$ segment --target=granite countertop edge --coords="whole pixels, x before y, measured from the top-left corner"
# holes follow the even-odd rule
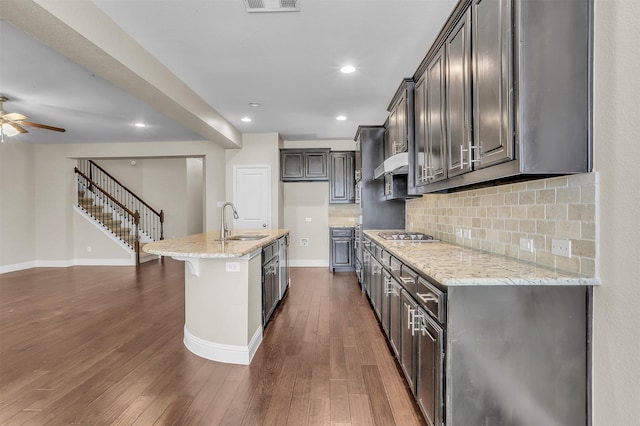
[[[365,230],[363,233],[404,263],[416,271],[436,281],[445,287],[456,286],[464,286],[541,285],[590,286],[600,285],[600,280],[596,277],[590,277],[554,269],[524,261],[446,242],[417,243],[392,241],[386,240],[377,235],[378,230]]]
[[[262,248],[283,236],[289,234],[289,229],[261,229],[257,230],[236,230],[231,235],[248,234],[265,234],[268,236],[260,240],[240,241],[232,240],[220,241],[220,231],[214,231],[182,237],[158,241],[145,244],[142,249],[146,253],[177,258],[225,259],[242,257]]]

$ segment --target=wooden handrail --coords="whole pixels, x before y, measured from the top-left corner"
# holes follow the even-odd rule
[[[150,206],[143,200],[114,177],[95,162],[91,160],[87,160],[89,163],[97,168],[115,182],[123,188],[141,203],[154,213],[160,217],[160,213],[158,212]]]
[[[80,170],[76,167],[74,167],[75,172],[80,175],[88,181],[92,186],[100,191],[104,195],[108,198],[115,204],[122,209],[127,213],[134,218],[135,222],[134,222],[137,226],[139,223],[139,218],[140,216],[138,212],[133,212],[112,196],[105,191],[85,174]]]

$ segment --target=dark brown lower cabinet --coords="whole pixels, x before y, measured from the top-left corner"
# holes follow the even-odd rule
[[[350,227],[343,228],[330,228],[330,268],[331,272],[342,271],[354,271],[355,264],[354,237],[354,228]]]

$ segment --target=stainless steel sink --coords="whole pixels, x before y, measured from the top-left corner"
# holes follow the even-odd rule
[[[255,234],[241,234],[239,235],[234,235],[227,238],[227,240],[246,241],[259,240],[267,237],[269,235]]]

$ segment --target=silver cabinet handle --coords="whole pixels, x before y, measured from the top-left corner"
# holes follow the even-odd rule
[[[417,296],[425,303],[427,303],[431,301],[438,302],[438,299],[434,294],[430,293],[423,294],[419,293],[417,293]]]
[[[400,279],[403,283],[408,284],[415,284],[415,280],[411,277],[400,277]]]
[[[481,161],[480,157],[482,152],[481,150],[482,146],[480,145],[475,146],[473,145],[471,139],[468,144],[469,148],[468,147],[469,157],[469,165],[472,165],[473,163],[477,163]],[[475,149],[480,151],[476,155],[472,155]]]
[[[421,314],[414,310],[412,315],[413,319],[412,323],[411,324],[411,332],[412,336],[414,336],[416,332],[420,332],[423,317]]]

